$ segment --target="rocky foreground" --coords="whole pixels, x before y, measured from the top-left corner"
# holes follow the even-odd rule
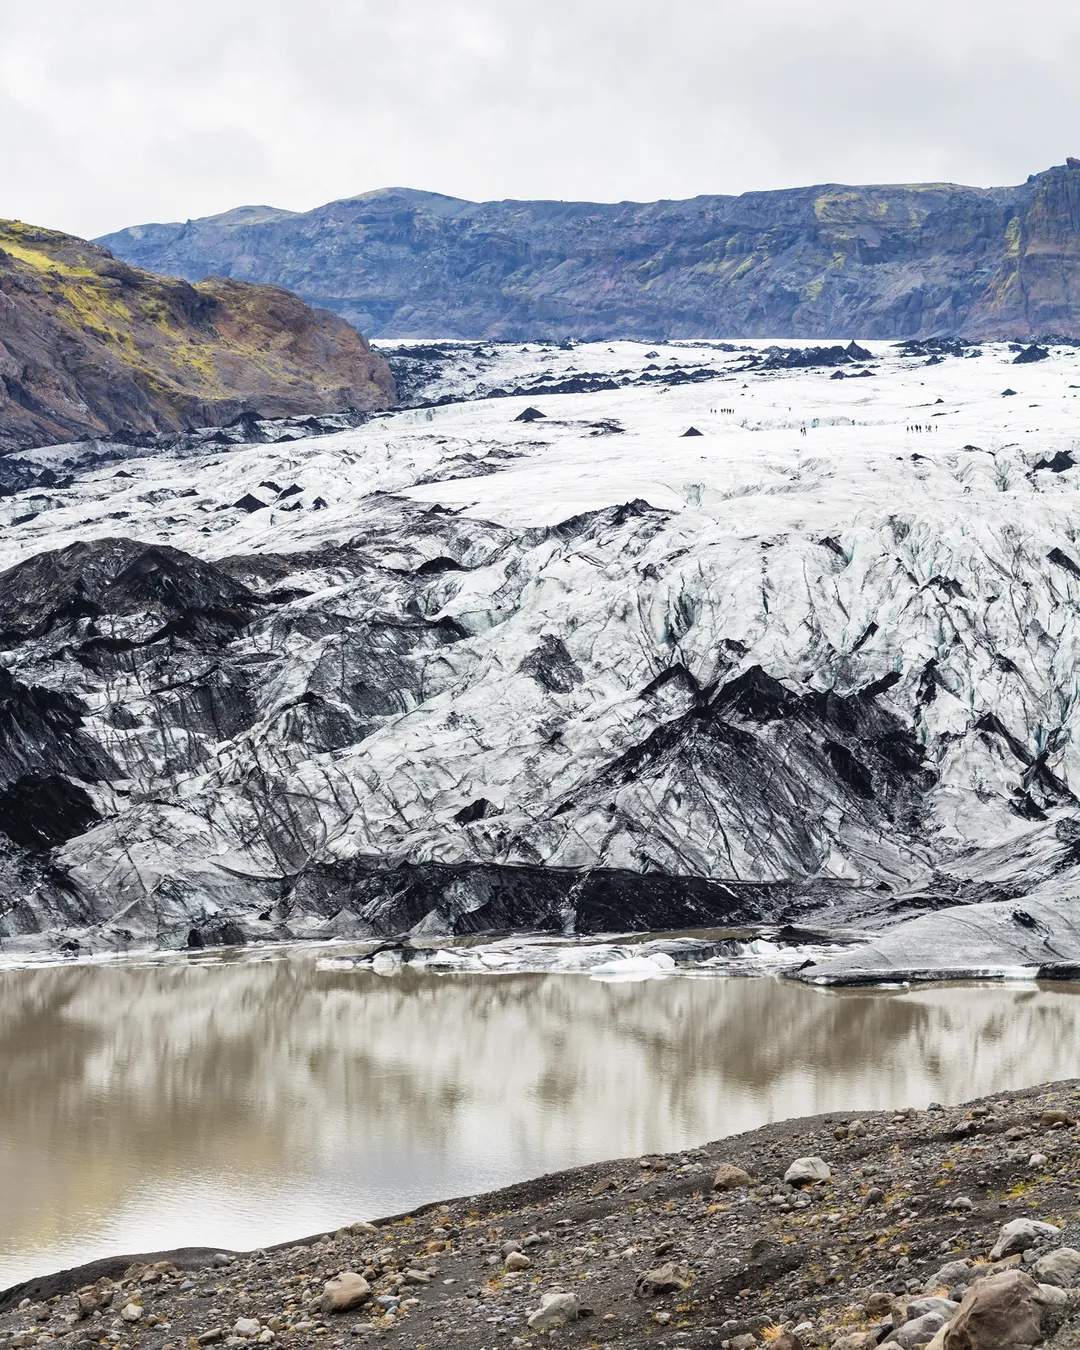
[[[1074,1080],[954,1107],[791,1120],[679,1154],[596,1165],[369,1224],[365,1222],[272,1250],[237,1255],[205,1249],[113,1259],[30,1282],[0,1294],[0,1347],[52,1346],[150,1350],[216,1345],[337,1346],[380,1339],[405,1347],[562,1345],[688,1347],[865,1350],[882,1343],[942,1350],[996,1350],[1040,1344],[1059,1350],[1080,1346],[1079,1082]]]

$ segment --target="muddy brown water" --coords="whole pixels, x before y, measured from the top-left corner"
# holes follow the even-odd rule
[[[0,1285],[99,1256],[191,1244],[247,1249],[595,1160],[678,1149],[794,1115],[965,1100],[980,1094],[1080,1074],[1080,986],[954,985],[892,991],[825,991],[771,979],[673,978],[607,984],[576,975],[446,975],[318,969],[314,953],[293,951],[267,958],[21,969],[0,973]]]

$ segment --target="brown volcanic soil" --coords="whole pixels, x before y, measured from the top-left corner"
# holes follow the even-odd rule
[[[129,432],[160,433],[228,423],[247,410],[268,417],[387,408],[396,398],[390,369],[354,328],[328,311],[313,309],[287,290],[212,277],[195,285],[146,272],[116,260],[105,248],[69,236],[16,222],[0,221],[0,453],[37,445]]]
[[[681,1154],[601,1164],[549,1176],[487,1195],[433,1205],[413,1213],[249,1254],[215,1254],[211,1249],[119,1258],[21,1285],[0,1296],[0,1344],[159,1350],[204,1344],[337,1347],[371,1340],[411,1348],[459,1346],[465,1350],[546,1343],[549,1335],[527,1328],[527,1317],[547,1291],[573,1291],[586,1314],[549,1336],[568,1345],[682,1347],[767,1345],[788,1330],[779,1350],[832,1344],[854,1331],[882,1337],[917,1291],[955,1292],[955,1275],[943,1282],[936,1275],[947,1262],[968,1258],[976,1263],[966,1281],[975,1286],[1002,1224],[1019,1217],[1051,1222],[1063,1230],[1046,1247],[1080,1246],[1078,1217],[1080,1085],[1074,1081],[987,1098],[963,1107],[854,1116],[834,1114],[776,1124]],[[367,1275],[370,1300],[345,1314],[324,1314],[318,1306],[324,1283],[344,1270]],[[640,1274],[669,1262],[683,1268],[687,1289],[643,1298],[634,1288]],[[806,1155],[827,1159],[832,1179],[798,1191],[782,1183],[788,1164]],[[1071,1294],[1056,1318],[1055,1347],[1074,1345],[1080,1295]],[[737,1164],[756,1180],[739,1189],[716,1191],[713,1176],[723,1163]],[[504,1244],[519,1245],[527,1263],[518,1273],[507,1268]],[[238,1318],[252,1318],[259,1328],[234,1331]],[[949,1208],[964,1196],[971,1208]]]

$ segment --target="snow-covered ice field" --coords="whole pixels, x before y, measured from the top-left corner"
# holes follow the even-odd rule
[[[714,368],[722,374],[705,383],[542,396],[543,422],[516,424],[513,419],[537,397],[466,400],[440,407],[397,411],[338,435],[180,457],[136,458],[83,474],[63,491],[23,494],[5,500],[0,558],[7,565],[45,547],[126,531],[208,557],[345,542],[357,501],[375,492],[399,492],[517,527],[556,524],[568,516],[641,497],[668,511],[699,510],[745,527],[811,529],[884,504],[916,508],[989,492],[1002,512],[1019,496],[1074,496],[1068,477],[1026,478],[1035,464],[1079,445],[1080,351],[1057,347],[1046,361],[1015,367],[1013,349],[992,343],[976,357],[948,358],[939,366],[895,355],[893,343],[872,342],[874,378],[834,380],[832,368],[741,374],[745,352],[720,352],[715,344],[651,348],[659,357],[646,362],[641,343],[583,344],[566,353],[554,348],[496,348],[484,381],[449,375],[432,392],[454,394],[588,373],[608,379],[622,371]],[[267,481],[303,488],[300,511],[275,509]],[[271,503],[267,514],[219,510],[248,493]],[[52,447],[22,455],[46,463],[72,456],[71,447]],[[605,434],[596,423],[619,422],[623,434]],[[318,516],[305,509],[319,496],[329,504]],[[703,432],[704,445],[682,435],[691,425]],[[14,527],[11,522],[33,511],[35,518]],[[739,348],[799,345],[757,342]]]

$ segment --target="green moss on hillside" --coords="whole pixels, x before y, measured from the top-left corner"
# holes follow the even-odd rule
[[[14,301],[20,316],[0,322],[0,343],[25,369],[48,373],[49,401],[56,409],[42,409],[43,391],[28,388],[0,393],[0,449],[79,433],[99,434],[125,425],[144,430],[169,430],[209,420],[226,420],[245,408],[272,414],[333,411],[348,407],[386,407],[393,401],[393,380],[356,331],[338,317],[311,309],[290,291],[216,278],[195,283],[159,276],[122,263],[98,245],[18,221],[0,220],[0,286]]]

